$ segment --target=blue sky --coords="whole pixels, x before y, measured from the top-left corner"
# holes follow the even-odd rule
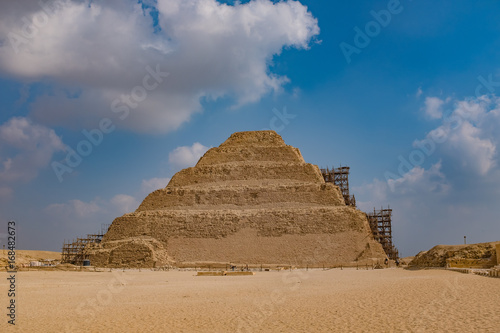
[[[135,209],[148,193],[167,184],[170,177],[182,168],[192,166],[207,148],[220,145],[232,132],[275,128],[288,144],[299,148],[307,161],[322,166],[351,166],[351,189],[363,211],[389,204],[394,211],[394,242],[403,255],[412,255],[438,244],[458,244],[466,234],[470,243],[500,240],[499,212],[500,172],[498,155],[500,115],[500,24],[497,18],[500,8],[498,1],[320,1],[220,1],[208,0],[108,1],[46,1],[45,9],[36,4],[2,3],[0,21],[0,221],[17,220],[19,247],[26,249],[60,250],[63,240],[98,231],[102,222],[108,224],[116,217]],[[78,149],[88,155],[68,166],[68,153]],[[93,133],[94,145],[81,143],[88,139],[82,131]],[[5,243],[6,226],[0,232],[0,242]]]

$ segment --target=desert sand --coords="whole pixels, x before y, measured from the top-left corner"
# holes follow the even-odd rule
[[[197,277],[195,271],[118,270],[102,272],[26,271],[17,273],[18,304],[16,326],[8,327],[5,314],[0,324],[0,332],[445,332],[500,332],[500,279],[435,269],[411,271],[399,268],[379,270],[357,270],[353,268],[325,270],[259,271],[253,276],[231,276]],[[0,304],[4,310],[7,303],[6,279],[0,281]]]
[[[48,259],[61,260],[61,253],[59,252],[46,251],[26,250],[16,250],[16,265],[29,265],[31,261],[47,260]],[[0,267],[4,268],[7,264],[8,250],[7,249],[3,250],[0,250]]]

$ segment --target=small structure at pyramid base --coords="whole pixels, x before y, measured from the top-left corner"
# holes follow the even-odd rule
[[[206,152],[195,167],[185,169],[175,174],[167,186],[148,195],[136,211],[115,219],[100,243],[92,245],[85,249],[93,265],[105,267],[158,267],[167,265],[196,266],[220,263],[259,265],[277,265],[301,267],[329,267],[350,264],[372,264],[387,258],[382,247],[373,237],[366,215],[354,207],[347,206],[338,187],[331,183],[326,183],[318,167],[305,162],[299,150],[286,144],[275,131],[236,132],[221,145]]]

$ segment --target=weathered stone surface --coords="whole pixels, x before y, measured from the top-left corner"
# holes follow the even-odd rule
[[[438,245],[427,251],[423,251],[417,254],[413,260],[409,264],[409,266],[420,267],[446,267],[447,265],[455,267],[468,267],[489,268],[495,266],[496,260],[497,262],[496,246],[500,245],[500,242],[490,242],[486,243],[457,245]]]
[[[497,265],[500,265],[500,243],[496,244],[496,255]]]
[[[365,214],[360,211],[345,205],[338,187],[325,183],[317,166],[305,162],[299,150],[285,144],[282,138],[273,131],[237,132],[218,147],[210,149],[193,168],[187,168],[175,174],[167,186],[148,195],[136,211],[115,219],[100,245],[90,250],[94,265],[144,267],[191,262],[224,262],[258,264],[331,265],[360,260],[374,260],[386,258],[382,248],[372,237]]]

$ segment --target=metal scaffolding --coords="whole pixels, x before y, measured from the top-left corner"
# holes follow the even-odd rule
[[[391,219],[393,210],[388,207],[387,209],[382,209],[378,211],[374,209],[373,213],[368,213],[367,216],[374,238],[381,244],[385,252],[390,259],[395,260],[399,258],[398,249],[393,245],[392,238],[392,223]],[[329,182],[339,187],[346,205],[356,207],[356,200],[354,195],[350,195],[349,188],[349,174],[350,168],[346,166],[340,166],[339,168],[325,169],[320,169],[325,182]]]
[[[110,225],[111,224],[101,224],[101,228],[98,234],[89,234],[84,238],[78,238],[74,239],[70,242],[65,240],[63,244],[62,251],[62,256],[61,263],[68,263],[76,265],[83,265],[83,261],[89,259],[87,255],[85,255],[84,250],[87,245],[93,243],[100,243],[104,235],[107,231]]]
[[[382,208],[379,210],[374,209],[373,213],[368,213],[367,215],[370,227],[372,231],[375,240],[377,240],[382,246],[389,259],[395,260],[399,258],[398,249],[393,245],[392,238],[392,210],[389,206],[387,209]]]
[[[343,197],[346,205],[356,207],[356,201],[354,195],[351,196],[349,192],[349,172],[350,168],[346,166],[343,167],[342,167],[329,169],[330,168],[322,169],[321,168],[321,172],[325,181],[325,182],[329,182],[339,187]]]

